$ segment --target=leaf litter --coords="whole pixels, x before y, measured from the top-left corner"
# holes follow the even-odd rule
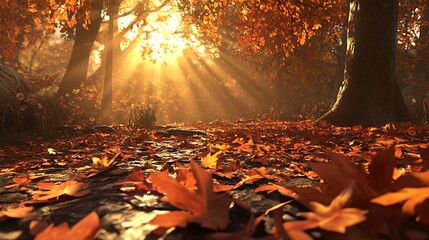
[[[429,210],[427,190],[429,186],[429,140],[428,129],[409,125],[387,126],[383,128],[367,128],[359,127],[341,128],[313,122],[238,121],[186,126],[165,126],[150,130],[115,127],[107,134],[79,129],[63,131],[55,140],[45,140],[31,136],[21,137],[26,144],[2,146],[0,158],[0,175],[2,179],[0,187],[0,238],[5,240],[11,230],[20,232],[20,238],[48,239],[62,231],[65,239],[116,239],[126,236],[136,236],[140,239],[173,236],[179,239],[309,239],[321,236],[327,239],[350,239],[354,236],[365,236],[373,239],[394,238],[401,236],[428,238]]]

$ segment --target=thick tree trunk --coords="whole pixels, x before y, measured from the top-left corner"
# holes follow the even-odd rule
[[[56,96],[63,96],[67,94],[71,94],[74,89],[79,89],[82,83],[86,80],[91,49],[98,33],[102,19],[101,16],[101,12],[103,5],[103,0],[94,0],[92,3],[90,17],[91,23],[88,27],[88,30],[83,27],[80,21],[76,26],[75,38],[71,56],[67,67],[66,72],[62,80],[58,91]]]
[[[348,38],[347,43],[347,52],[344,79],[333,108],[320,119],[333,124],[341,126],[363,125],[368,126],[379,126],[391,122],[404,121],[409,119],[409,112],[405,104],[400,90],[395,78],[397,20],[398,0],[352,0],[350,4]]]

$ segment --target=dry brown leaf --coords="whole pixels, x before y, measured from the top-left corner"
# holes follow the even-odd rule
[[[93,211],[80,221],[76,224],[70,229],[67,223],[65,222],[57,226],[55,226],[52,224],[36,235],[34,239],[37,240],[50,240],[54,239],[69,240],[90,240],[95,239],[97,235],[100,228],[100,222],[97,212]]]
[[[23,176],[13,178],[12,181],[15,183],[4,186],[6,189],[12,188],[16,186],[20,186],[25,185],[31,182],[32,180],[28,174]]]
[[[127,189],[127,192],[130,188],[133,192],[135,189],[142,190],[150,190],[151,188],[150,184],[149,183],[145,181],[144,173],[140,170],[135,170],[123,178],[118,180],[115,184],[117,186],[121,186],[121,190]]]
[[[324,205],[316,202],[311,202],[311,208],[312,212],[306,212],[298,213],[299,216],[304,216],[307,220],[316,222],[318,227],[325,230],[330,231],[341,233],[345,233],[347,227],[357,224],[366,220],[365,214],[368,212],[357,208],[344,208],[348,203],[351,199],[352,193],[352,184],[335,198],[332,201],[328,207]]]
[[[255,182],[265,178],[263,175],[257,174],[253,174],[255,175],[251,175],[245,178],[233,186],[233,189],[236,189],[244,185],[245,184],[251,184]]]
[[[417,220],[421,221],[426,224],[429,224],[429,207],[427,200],[429,200],[429,171],[421,173],[413,173],[413,176],[420,180],[424,187],[419,187],[415,188],[409,187],[403,188],[398,191],[394,192],[390,192],[375,198],[370,201],[383,206],[388,206],[403,203],[402,208],[402,212],[409,215],[417,216]]]
[[[40,201],[46,201],[54,198],[58,198],[62,195],[67,195],[77,197],[81,197],[86,195],[90,193],[90,189],[88,189],[89,183],[85,183],[72,180],[68,180],[62,184],[58,184],[43,182],[38,183],[39,190],[34,191],[32,199]]]
[[[164,193],[167,197],[169,202],[174,206],[188,212],[170,212],[166,214],[157,216],[149,223],[162,227],[186,226],[190,222],[198,223],[203,227],[211,229],[223,229],[229,224],[229,207],[231,203],[231,200],[225,197],[217,195],[213,192],[213,181],[211,175],[192,160],[191,161],[192,171],[197,182],[198,191],[194,192],[190,191],[177,181],[171,178],[166,174],[152,174],[151,178],[153,185],[157,188],[159,192]],[[169,222],[165,220],[170,219]]]
[[[344,233],[346,232],[346,228],[362,222],[366,220],[366,211],[355,208],[343,208],[347,205],[351,198],[353,183],[346,188],[346,189],[333,199],[329,206],[326,206],[317,202],[311,202],[310,205],[312,212],[302,212],[297,214],[306,218],[305,220],[290,221],[282,223],[282,212],[280,208],[274,209],[274,224],[275,222],[274,235],[278,238],[296,240],[311,240],[312,238],[304,232],[305,230],[317,228],[333,232]]]
[[[378,153],[373,157],[372,156],[371,162],[368,167],[369,174],[367,176],[369,183],[372,187],[378,194],[382,194],[388,191],[388,186],[392,183],[393,179],[394,170],[395,164],[395,148],[396,147],[392,146],[385,150]]]
[[[268,185],[264,185],[260,186],[255,189],[255,192],[262,192],[266,191],[269,194],[275,191],[277,191],[281,194],[285,196],[288,196],[293,198],[297,198],[297,194],[291,190],[285,187],[275,184],[270,184]]]
[[[333,164],[313,162],[309,163],[313,170],[323,179],[324,183],[317,184],[313,187],[288,187],[299,196],[298,199],[306,205],[311,201],[315,201],[326,205],[332,201],[332,199],[345,189],[351,181],[355,181],[354,193],[352,197],[352,205],[364,208],[368,208],[371,199],[386,192],[392,188],[394,169],[394,147],[388,149],[380,152],[373,156],[372,160],[368,167],[369,173],[367,173],[362,165],[356,164],[348,157],[344,155],[332,152],[331,157]],[[402,178],[401,176],[398,180]]]

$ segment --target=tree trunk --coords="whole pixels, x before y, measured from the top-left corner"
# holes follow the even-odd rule
[[[343,24],[343,30],[341,34],[341,44],[338,44],[336,50],[336,57],[337,69],[332,90],[332,99],[335,100],[344,79],[345,64],[347,47],[347,40],[348,18],[348,14],[347,17],[344,21]],[[347,0],[347,12],[349,12],[349,10],[350,0]]]
[[[102,19],[101,16],[101,12],[103,5],[103,0],[94,0],[92,3],[90,17],[91,23],[88,27],[88,30],[83,27],[80,20],[76,26],[75,38],[71,56],[67,67],[66,72],[62,80],[58,91],[56,96],[63,96],[67,94],[71,94],[74,89],[79,89],[82,83],[86,80],[91,49],[98,33]]]
[[[428,67],[429,61],[428,55],[429,53],[429,7],[426,6],[421,19],[420,29],[420,33],[418,41],[416,41],[417,47],[417,61],[415,67],[415,75],[417,82],[414,87],[414,91],[416,102],[415,104],[414,115],[416,122],[423,123],[428,121],[428,118],[426,110],[426,93],[429,81]]]
[[[347,43],[347,52],[344,79],[338,94],[336,102],[330,111],[320,118],[335,125],[344,126],[362,125],[369,126],[379,126],[391,122],[410,120],[410,116],[395,78],[396,52],[396,43],[398,0],[352,0],[350,4],[348,38]]]
[[[115,0],[109,0],[109,21],[108,32],[106,42],[106,67],[104,83],[103,92],[102,104],[101,108],[103,120],[109,123],[112,112],[112,89],[113,67],[114,38],[115,25],[114,22],[118,15],[119,9],[119,3]],[[116,30],[117,32],[117,25]]]

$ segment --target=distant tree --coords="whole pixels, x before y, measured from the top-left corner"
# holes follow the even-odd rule
[[[421,8],[422,12],[420,19],[419,30],[419,37],[417,41],[417,59],[415,67],[415,74],[417,82],[415,89],[415,104],[417,108],[415,112],[415,120],[418,122],[428,122],[429,120],[428,101],[427,96],[428,98],[427,92],[429,88],[429,8],[428,3]]]
[[[103,7],[103,0],[93,0],[88,8],[90,8],[89,15],[89,22],[87,22],[87,18],[76,18],[77,23],[69,31],[73,32],[73,28],[75,30],[73,34],[74,38],[74,43],[71,56],[65,73],[60,84],[57,94],[58,96],[62,96],[72,93],[74,89],[79,89],[81,85],[86,79],[88,68],[90,55],[93,45],[98,33],[102,19],[101,14]]]
[[[429,6],[427,0],[405,0],[400,2],[399,13],[400,16],[398,28],[399,43],[398,48],[398,64],[400,76],[403,80],[403,82],[407,82],[408,88],[406,93],[407,101],[411,103],[411,108],[414,120],[420,123],[428,122],[429,113],[428,112],[427,93],[429,89]]]

